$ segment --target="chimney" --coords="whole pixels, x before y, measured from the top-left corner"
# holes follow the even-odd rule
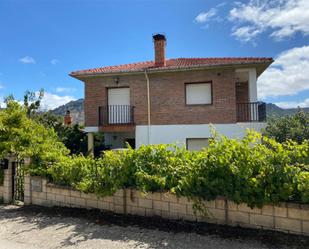
[[[72,121],[73,119],[71,115],[69,109],[68,111],[67,109],[66,114],[64,118],[64,124],[66,127],[70,127],[72,125]]]
[[[165,53],[166,42],[166,38],[165,35],[161,34],[157,34],[153,35],[154,46],[155,52],[155,67],[159,67],[166,66]]]

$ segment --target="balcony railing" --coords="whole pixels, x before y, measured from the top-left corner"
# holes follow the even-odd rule
[[[110,125],[121,125],[134,124],[134,107],[129,105],[110,105],[106,106],[100,106],[98,111],[99,115],[99,126]]]
[[[252,102],[250,103],[237,103],[237,122],[262,122],[266,121],[266,104],[262,102]]]

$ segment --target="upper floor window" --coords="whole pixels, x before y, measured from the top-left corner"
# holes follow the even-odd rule
[[[186,83],[185,85],[186,99],[186,104],[189,105],[195,105],[212,104],[212,83],[210,82],[203,82],[199,83]]]

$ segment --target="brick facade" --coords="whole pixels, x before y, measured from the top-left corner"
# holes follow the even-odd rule
[[[231,68],[217,69],[200,70],[183,72],[153,73],[149,74],[150,86],[151,114],[151,124],[156,125],[183,124],[205,124],[212,123],[217,124],[232,123],[236,123],[236,98],[235,75],[235,69]],[[119,77],[119,83],[116,84],[113,77],[90,77],[85,79],[85,126],[98,126],[98,106],[107,105],[107,87],[117,87],[130,86],[130,91],[131,105],[135,106],[134,113],[134,120],[136,125],[147,125],[147,89],[146,80],[144,74],[138,74],[134,75],[123,75]],[[212,81],[213,105],[190,106],[186,106],[185,99],[185,83],[196,82],[203,82]]]

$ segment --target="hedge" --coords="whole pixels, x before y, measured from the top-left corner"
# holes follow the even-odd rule
[[[246,203],[252,207],[256,206],[260,207],[265,204],[286,201],[309,203],[309,144],[307,140],[301,144],[291,141],[280,143],[254,132],[250,132],[241,140],[231,139],[215,134],[215,138],[210,141],[209,147],[199,152],[191,152],[173,145],[156,145],[142,146],[136,150],[130,149],[126,151],[108,151],[100,158],[96,159],[80,156],[69,156],[51,166],[46,174],[57,184],[68,185],[80,191],[95,193],[99,196],[112,195],[117,189],[130,187],[145,191],[168,191],[179,196],[185,196],[197,201],[202,200],[212,200],[219,196],[223,196],[238,203]]]

